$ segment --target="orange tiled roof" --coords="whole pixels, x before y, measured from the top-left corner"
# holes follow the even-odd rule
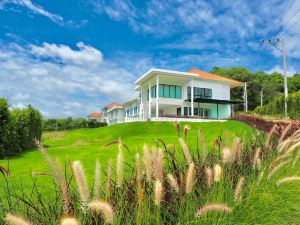
[[[187,71],[187,72],[191,73],[198,74],[200,78],[206,79],[209,80],[221,81],[236,85],[240,86],[244,84],[242,82],[227,78],[217,75],[203,71],[196,69],[193,68]]]
[[[100,117],[102,114],[102,112],[94,112],[92,113],[91,113],[87,116],[90,117]]]
[[[122,106],[122,104],[118,102],[114,102],[112,103],[107,105],[103,108],[108,108],[106,109],[112,108],[116,106]]]

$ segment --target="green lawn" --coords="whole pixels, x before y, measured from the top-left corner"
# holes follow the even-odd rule
[[[105,144],[120,137],[123,141],[131,150],[131,152],[125,151],[125,156],[128,160],[135,155],[137,151],[142,149],[143,143],[151,145],[155,144],[155,138],[162,138],[166,143],[173,144],[178,144],[177,133],[173,122],[136,122],[134,123],[120,124],[102,128],[88,129],[81,129],[68,131],[54,132],[48,132],[43,135],[43,144],[47,149],[51,156],[60,158],[62,163],[66,164],[68,159],[81,161],[88,175],[94,175],[95,160],[99,159],[102,166],[104,167],[109,159],[116,160],[117,146],[113,145],[108,147],[104,147]],[[252,128],[245,124],[235,121],[229,121],[225,122],[189,123],[191,126],[188,136],[187,141],[191,148],[195,148],[197,143],[197,130],[201,128],[208,148],[210,148],[218,136],[222,134],[223,138],[225,131],[229,133],[231,138],[235,135],[242,136],[253,133]],[[37,172],[43,172],[48,171],[48,167],[38,150],[32,150],[10,158],[9,163],[10,172],[12,177],[17,180],[22,179],[23,184],[28,184],[30,180],[30,175],[32,171]],[[1,159],[0,165],[7,167],[7,161]],[[183,126],[188,123],[181,123],[180,125],[183,131]],[[38,180],[45,180],[41,176]]]

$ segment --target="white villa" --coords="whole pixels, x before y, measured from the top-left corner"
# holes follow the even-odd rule
[[[187,121],[196,122],[223,121],[231,117],[232,113],[232,104],[241,104],[241,101],[232,101],[230,98],[230,89],[238,87],[244,87],[244,83],[195,69],[183,72],[159,69],[150,69],[147,73],[143,75],[137,80],[135,90],[139,93],[137,98],[122,104],[118,103],[113,103],[103,108],[103,117],[106,118],[108,125],[119,123],[137,121]]]

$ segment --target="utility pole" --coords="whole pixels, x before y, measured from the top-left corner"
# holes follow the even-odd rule
[[[247,114],[248,111],[248,105],[247,90],[247,82],[245,82],[244,85],[244,109]]]
[[[263,89],[261,89],[261,102],[260,106],[263,106]]]
[[[286,57],[286,50],[285,43],[284,39],[277,39],[276,41],[268,40],[263,40],[262,43],[268,44],[270,45],[282,53],[283,62],[283,66],[284,84],[284,90],[285,100],[284,104],[285,110],[285,115],[287,118],[287,102],[288,92],[287,75]],[[281,43],[281,48],[280,48],[276,45],[279,43]]]

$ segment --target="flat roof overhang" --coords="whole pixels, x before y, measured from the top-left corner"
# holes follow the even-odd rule
[[[185,72],[182,72],[170,70],[159,69],[153,68],[148,71],[148,72],[143,75],[137,80],[136,79],[135,84],[139,85],[135,88],[138,89],[138,86],[141,84],[145,81],[152,78],[153,76],[157,74],[173,76],[180,77],[189,78],[187,77],[199,78],[199,76],[197,74]]]
[[[240,104],[244,103],[243,101],[229,100],[214,99],[200,98],[195,98],[193,101],[197,103],[208,103],[223,104]],[[188,100],[184,100],[187,101],[191,102],[191,99],[186,99]]]

